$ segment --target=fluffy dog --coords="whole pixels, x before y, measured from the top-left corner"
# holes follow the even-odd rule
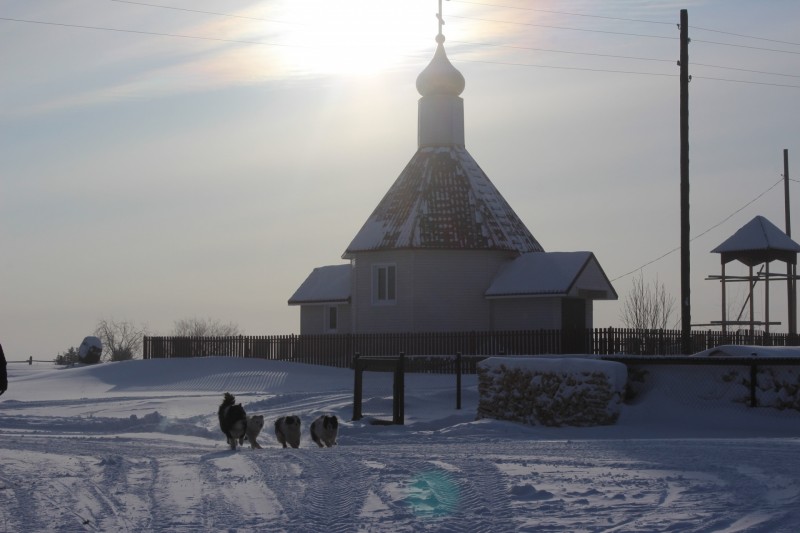
[[[312,440],[320,447],[330,447],[337,445],[338,425],[338,418],[334,415],[324,415],[317,418],[311,425],[310,431]]]
[[[287,448],[287,443],[293,448],[298,448],[300,444],[301,428],[301,419],[297,416],[292,415],[278,418],[275,422],[275,434],[278,441],[285,448]]]
[[[218,410],[218,416],[221,430],[226,436],[227,441],[233,451],[236,449],[237,443],[241,445],[244,441],[247,425],[247,417],[244,408],[239,404],[235,404],[235,396],[229,393],[225,393],[223,401]]]
[[[252,448],[250,449],[261,449],[261,447],[256,440],[264,425],[264,419],[263,415],[248,415],[246,418],[247,422],[245,435]]]

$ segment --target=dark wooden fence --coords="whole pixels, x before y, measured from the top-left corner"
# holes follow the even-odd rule
[[[215,356],[224,356],[281,360],[346,368],[352,366],[353,357],[357,353],[367,356],[395,356],[401,353],[430,356],[430,361],[408,362],[410,372],[416,363],[422,368],[440,365],[440,372],[454,372],[447,365],[455,365],[452,358],[457,352],[466,356],[523,355],[585,353],[603,355],[625,354],[634,355],[679,355],[681,348],[681,330],[643,330],[612,328],[603,328],[578,332],[557,330],[509,331],[495,332],[456,332],[254,336],[216,337],[144,337],[143,354],[144,359]],[[762,332],[751,336],[748,331],[723,334],[719,331],[708,330],[692,332],[692,353],[727,344],[777,346],[797,345],[797,339],[784,334],[766,334]],[[452,356],[447,358],[432,356]]]

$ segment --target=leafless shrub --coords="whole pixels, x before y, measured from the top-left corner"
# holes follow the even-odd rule
[[[146,328],[137,325],[130,321],[120,321],[103,319],[98,324],[95,331],[95,335],[101,339],[103,346],[103,355],[102,357],[104,361],[120,361],[132,359],[141,356],[143,337],[146,333]]]
[[[176,321],[173,332],[173,336],[200,337],[220,337],[237,336],[241,334],[240,330],[237,324],[230,322],[226,324],[217,319],[208,318],[202,319],[195,317],[194,318],[184,319]]]
[[[632,287],[625,300],[620,314],[620,318],[625,327],[636,329],[668,329],[671,316],[674,310],[675,302],[674,297],[668,294],[664,285],[656,278],[648,285],[644,280],[643,273],[633,279]]]

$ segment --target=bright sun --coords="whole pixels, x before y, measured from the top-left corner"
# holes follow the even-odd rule
[[[280,54],[286,68],[302,74],[344,74],[357,75],[372,74],[406,61],[426,50],[430,51],[435,45],[434,38],[438,30],[436,17],[437,5],[433,0],[394,1],[384,0],[288,0],[283,6],[281,19],[296,22],[282,28],[278,38],[287,46],[281,48]]]

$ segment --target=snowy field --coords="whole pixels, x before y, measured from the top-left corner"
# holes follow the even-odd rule
[[[285,363],[212,357],[203,359],[135,361],[63,368],[48,364],[9,364],[9,390],[0,399],[0,532],[81,531],[135,532],[244,531],[326,532],[393,531],[745,532],[800,532],[800,417],[798,413],[748,408],[723,401],[671,394],[669,386],[648,391],[633,405],[625,405],[617,425],[597,428],[542,428],[490,420],[476,421],[477,391],[475,376],[465,376],[463,410],[455,410],[454,376],[407,375],[405,426],[370,425],[370,418],[391,419],[391,375],[366,373],[364,383],[364,420],[351,423],[353,371]],[[229,450],[217,424],[216,411],[225,391],[235,394],[250,414],[263,414],[268,422],[259,440],[264,449]],[[341,420],[338,447],[320,449],[310,441],[309,422],[322,413],[335,413]],[[295,413],[303,419],[303,435],[300,449],[280,449],[271,427],[275,417]]]

